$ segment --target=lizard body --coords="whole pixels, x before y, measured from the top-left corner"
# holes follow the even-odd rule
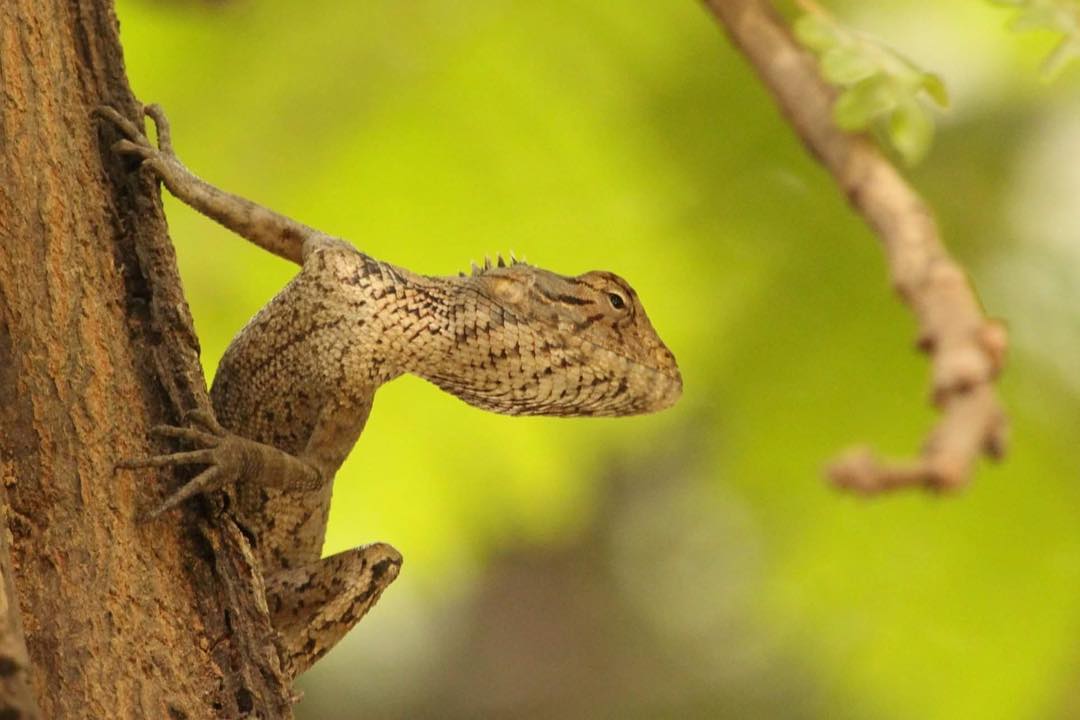
[[[267,581],[268,604],[293,674],[302,671],[330,648],[366,612],[397,573],[401,558],[390,546],[375,544],[321,559],[333,477],[364,428],[377,387],[405,373],[414,373],[477,407],[510,415],[626,415],[661,410],[677,401],[683,384],[674,357],[654,331],[635,292],[624,280],[606,271],[566,277],[516,261],[475,268],[470,276],[438,277],[421,275],[371,258],[346,243],[206,184],[183,167],[172,152],[168,124],[156,105],[146,109],[158,127],[158,147],[153,146],[135,124],[106,107],[98,111],[126,136],[113,149],[140,159],[178,198],[264,248],[302,265],[299,274],[240,331],[222,358],[210,393],[214,414],[192,413],[190,427],[160,427],[157,434],[190,442],[198,449],[125,463],[130,467],[201,463],[209,467],[160,506],[159,513],[197,492],[224,486],[233,498],[232,513],[252,537]]]

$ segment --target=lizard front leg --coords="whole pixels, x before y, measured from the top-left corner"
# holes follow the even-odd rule
[[[155,436],[183,441],[198,448],[119,463],[120,467],[159,467],[202,463],[208,467],[148,514],[153,518],[194,495],[237,482],[237,520],[255,531],[266,582],[267,604],[289,674],[295,678],[330,650],[376,603],[385,589],[396,579],[403,560],[392,546],[377,542],[318,560],[324,527],[320,524],[313,536],[309,521],[320,514],[318,506],[329,485],[323,480],[339,462],[338,453],[360,431],[371,405],[364,401],[359,407],[334,405],[323,408],[309,444],[299,457],[225,430],[208,411],[192,411],[186,416],[187,426],[157,426],[151,431]],[[279,505],[248,507],[243,501],[254,485],[285,491],[285,496],[272,495],[288,503],[288,509]],[[258,492],[264,502],[271,496]]]
[[[188,426],[158,425],[150,431],[157,437],[181,439],[193,444],[197,449],[142,458],[124,460],[116,464],[120,468],[160,467],[195,464],[208,466],[204,470],[148,513],[147,518],[152,519],[176,506],[192,496],[218,489],[245,478],[257,478],[266,485],[298,491],[316,491],[325,483],[322,474],[313,466],[303,460],[271,446],[244,438],[224,429],[209,412],[193,411],[187,414]]]
[[[219,189],[196,176],[182,164],[173,151],[169,123],[160,105],[152,104],[144,108],[145,114],[152,119],[157,129],[158,146],[154,146],[136,124],[111,107],[103,106],[95,110],[96,115],[114,125],[125,137],[112,146],[114,152],[140,158],[142,166],[150,169],[174,196],[193,208],[268,251],[299,264],[314,247],[333,241],[325,234],[246,199]]]
[[[266,578],[266,595],[272,623],[280,636],[287,671],[294,677],[305,671],[335,645],[374,605],[385,588],[397,577],[402,561],[401,555],[390,546],[380,542],[350,550],[298,567],[279,571]]]

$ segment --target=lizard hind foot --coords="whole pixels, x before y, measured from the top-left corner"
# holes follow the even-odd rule
[[[279,635],[288,671],[294,677],[307,669],[335,645],[375,604],[383,592],[397,577],[402,563],[402,556],[396,549],[386,543],[372,543],[306,564],[268,574],[266,578],[266,595],[272,623]]]
[[[95,116],[115,126],[124,138],[112,145],[112,150],[118,154],[134,156],[144,161],[160,161],[176,159],[172,147],[170,125],[160,105],[152,104],[145,107],[143,111],[154,123],[157,133],[157,146],[150,140],[136,123],[124,116],[112,106],[99,106],[92,112]]]

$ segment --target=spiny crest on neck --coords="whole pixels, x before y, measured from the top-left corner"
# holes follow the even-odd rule
[[[502,268],[519,265],[528,266],[524,259],[519,260],[512,250],[509,254],[509,263],[504,259],[501,253],[496,255],[496,262],[493,264],[490,257],[484,256],[483,266],[478,266],[474,261],[470,263],[471,273],[459,272],[459,277],[480,276],[490,271],[494,268]]]

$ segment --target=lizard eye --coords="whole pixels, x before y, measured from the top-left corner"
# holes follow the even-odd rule
[[[619,310],[623,309],[626,304],[624,298],[619,294],[611,291],[608,295],[609,302],[614,309]]]

